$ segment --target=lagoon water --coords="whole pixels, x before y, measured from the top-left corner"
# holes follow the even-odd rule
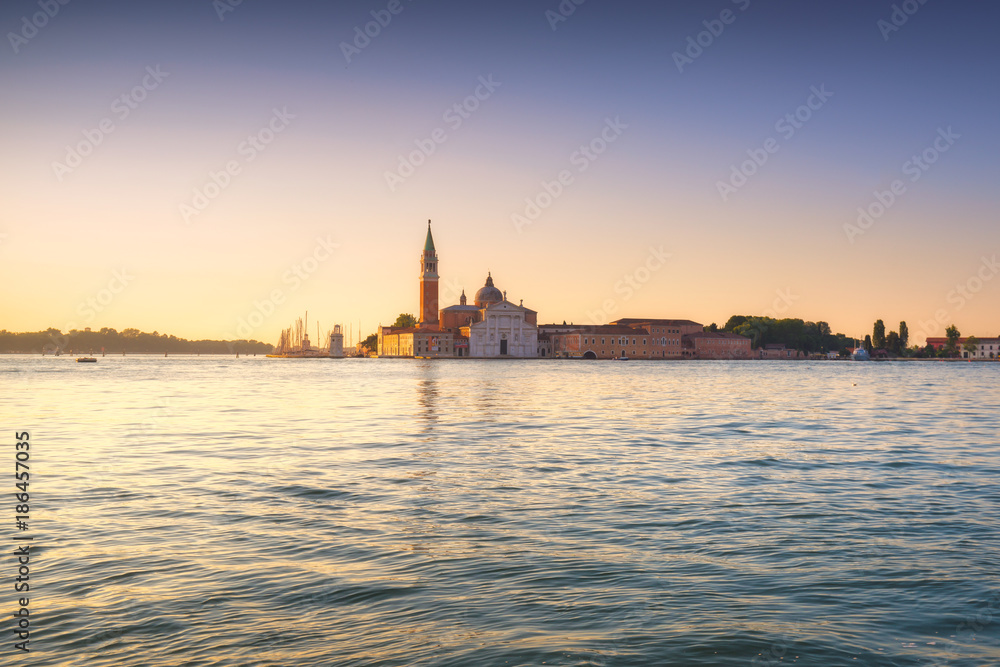
[[[0,379],[8,469],[13,467],[14,430],[31,432],[31,655],[15,656],[21,664],[101,667],[180,665],[1000,665],[1000,396],[997,363],[416,361],[410,360],[282,360],[205,357],[107,357],[87,365],[65,358],[0,356]],[[13,488],[6,490],[5,534],[13,536]],[[11,623],[4,622],[3,656],[13,655]],[[4,584],[3,609],[14,609],[15,594]],[[12,580],[16,568],[4,558],[3,581]]]

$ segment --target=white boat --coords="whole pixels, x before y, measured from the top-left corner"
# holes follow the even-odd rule
[[[852,359],[856,361],[866,361],[870,360],[870,356],[868,352],[862,347],[857,347],[852,354]]]

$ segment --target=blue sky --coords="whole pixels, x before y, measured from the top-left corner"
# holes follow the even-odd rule
[[[999,334],[995,306],[999,281],[980,267],[997,251],[997,54],[995,5],[969,2],[674,2],[650,9],[649,3],[585,1],[552,27],[561,3],[345,2],[140,3],[71,1],[33,33],[24,25],[41,11],[39,3],[14,0],[0,8],[0,80],[8,100],[0,112],[5,211],[0,213],[5,290],[0,327],[135,326],[190,336],[225,337],[277,289],[283,297],[252,335],[267,341],[305,308],[330,322],[361,322],[366,330],[416,308],[416,268],[426,219],[434,218],[443,279],[472,292],[491,269],[500,287],[540,312],[542,321],[587,321],[611,299],[614,316],[658,316],[722,322],[733,313],[764,313],[829,321],[835,330],[864,336],[873,320],[929,322],[942,313],[965,333]],[[320,238],[331,237],[339,249],[294,289],[281,276],[313,254]],[[86,322],[80,307],[124,267],[137,277]],[[202,211],[185,217],[182,210],[233,160],[240,169]],[[239,146],[270,123],[277,109],[293,118],[251,161]],[[567,170],[572,180],[528,226],[515,223],[560,175]],[[632,292],[620,286],[660,246],[671,260]],[[122,118],[114,101],[141,86],[149,67],[168,73]],[[581,171],[576,151],[598,139],[609,121],[625,128]],[[901,193],[868,228],[858,228],[858,207],[869,210],[898,180]],[[343,47],[374,18],[392,16],[347,62]],[[434,148],[401,184],[388,177],[422,145]],[[725,198],[720,190],[753,154],[768,156]],[[69,172],[58,167],[89,133],[101,141]],[[936,159],[912,181],[906,163],[926,151]],[[789,137],[775,123],[796,112],[809,115]],[[448,110],[471,101],[458,127],[446,121]],[[814,89],[833,94],[804,112]],[[480,76],[498,84],[480,100]],[[108,118],[114,131],[92,134]],[[962,301],[953,292],[979,286]],[[677,52],[692,58],[679,70]],[[689,52],[689,37],[704,46]]]

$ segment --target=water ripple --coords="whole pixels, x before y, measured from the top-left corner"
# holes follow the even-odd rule
[[[711,363],[583,364],[549,362],[449,363],[352,360],[328,364],[286,364],[259,358],[103,358],[85,373],[59,358],[4,357],[0,369],[20,388],[5,404],[32,436],[39,508],[32,556],[33,634],[39,665],[303,665],[973,665],[1000,664],[1000,416],[993,364]]]

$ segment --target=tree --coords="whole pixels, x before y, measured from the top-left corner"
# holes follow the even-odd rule
[[[905,350],[908,346],[909,339],[907,322],[901,320],[899,327],[899,333],[900,343],[901,347]]]
[[[871,352],[873,348],[872,338],[870,335],[866,335],[864,341],[863,346],[866,351]]]
[[[370,351],[377,351],[378,333],[374,333],[366,337],[362,342],[362,346]]]
[[[410,328],[416,326],[418,323],[417,319],[411,314],[407,313],[401,313],[397,318],[395,322],[392,326],[394,328]]]
[[[885,326],[883,320],[879,319],[874,323],[873,332],[871,340],[872,344],[875,349],[885,349],[886,343]]]
[[[969,336],[966,340],[962,347],[964,348],[970,358],[974,358],[979,344],[979,340],[974,336]]]
[[[734,315],[729,318],[724,327],[723,330],[730,333],[734,332],[737,327],[745,323],[749,318],[748,316]]]
[[[754,349],[764,346],[767,341],[765,336],[776,320],[766,317],[751,317],[746,319],[743,323],[736,327],[734,333],[750,338],[752,346]]]
[[[946,329],[947,343],[945,349],[948,356],[955,356],[957,353],[957,347],[958,341],[961,335],[958,329],[953,324]]]
[[[714,322],[706,327],[705,326],[705,331],[710,332],[717,332],[718,330],[718,325]]]
[[[901,340],[899,334],[892,330],[888,335],[886,341],[886,348],[892,356],[902,356],[902,351]]]

